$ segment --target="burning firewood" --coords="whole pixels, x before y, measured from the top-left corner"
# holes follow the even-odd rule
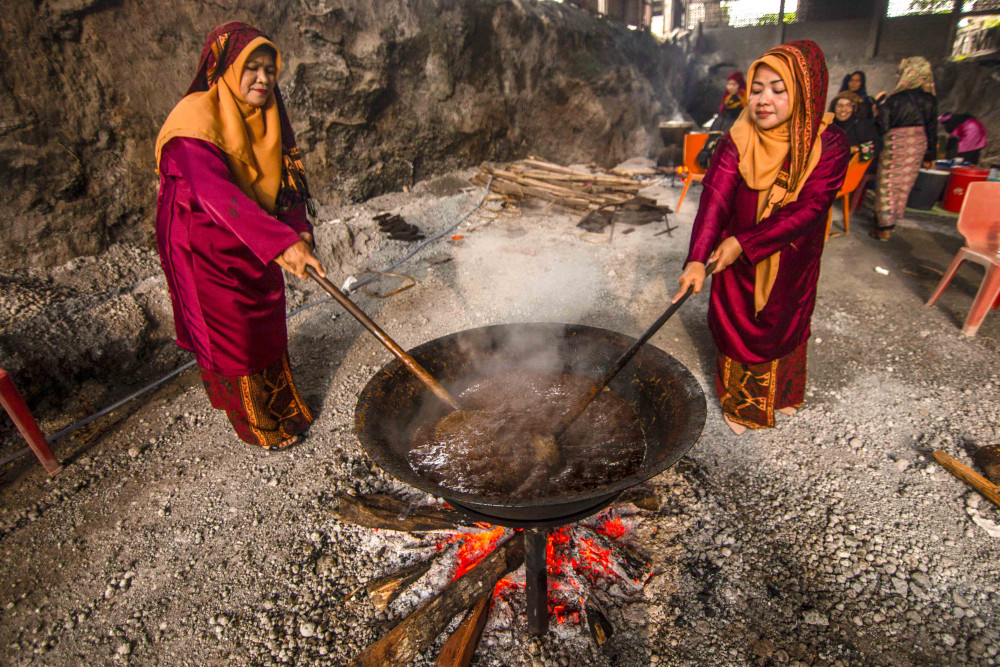
[[[369,582],[366,586],[367,593],[374,608],[378,611],[383,611],[403,592],[410,586],[428,572],[433,562],[432,559],[423,562],[419,562],[400,571]]]
[[[588,628],[592,639],[598,647],[603,646],[614,633],[613,627],[607,618],[607,616],[602,606],[592,594],[587,599],[585,605],[585,611]]]
[[[440,593],[407,617],[380,639],[356,657],[350,664],[359,667],[380,667],[387,665],[408,664],[424,651],[445,628],[455,615],[468,609],[475,601],[492,592],[500,578],[519,566],[524,558],[524,544],[520,537],[516,536],[497,548],[486,558],[471,570],[451,583]]]
[[[630,549],[587,526],[583,526],[579,528],[580,538],[575,546],[578,556],[578,562],[588,563],[608,569],[627,582],[635,590],[641,589],[653,575],[652,564],[636,554]]]
[[[483,630],[488,619],[492,591],[482,597],[468,613],[459,626],[445,643],[438,656],[436,664],[441,667],[466,667],[470,664]]]
[[[416,532],[436,530],[454,530],[456,526],[471,526],[475,523],[453,509],[423,506],[410,510],[411,506],[403,501],[384,494],[376,494],[365,496],[353,496],[346,494],[337,494],[338,506],[330,511],[333,516],[343,522],[369,528],[392,530],[406,532]]]

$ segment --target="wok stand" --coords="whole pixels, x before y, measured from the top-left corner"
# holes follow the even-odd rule
[[[547,547],[549,528],[532,528],[524,530],[523,534],[525,554],[526,582],[527,625],[530,633],[536,636],[541,636],[547,633],[548,627],[547,559]]]

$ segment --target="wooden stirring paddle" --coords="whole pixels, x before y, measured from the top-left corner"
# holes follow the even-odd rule
[[[305,269],[307,274],[321,286],[342,306],[370,332],[422,382],[441,400],[454,410],[462,410],[461,406],[453,396],[438,382],[415,360],[390,337],[368,316],[353,303],[349,298],[327,279],[319,274],[313,266],[307,265]]]
[[[617,359],[605,373],[591,388],[588,392],[563,418],[557,426],[552,435],[553,439],[551,445],[546,442],[545,436],[534,436],[544,441],[533,442],[533,447],[542,451],[550,450],[596,397],[635,355],[639,350],[666,322],[687,299],[693,293],[693,286],[689,286],[683,295],[674,303],[634,342],[631,347]],[[706,277],[712,274],[716,266],[717,262],[711,262],[705,267]]]

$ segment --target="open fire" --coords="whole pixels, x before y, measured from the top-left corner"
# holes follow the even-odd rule
[[[512,529],[478,522],[466,528],[455,526],[437,541],[432,558],[367,584],[368,599],[378,608],[384,609],[409,588],[417,589],[435,560],[446,559],[433,565],[438,570],[444,568],[451,581],[440,593],[404,619],[401,623],[357,658],[355,664],[375,664],[402,644],[413,644],[412,638],[401,639],[410,624],[427,637],[428,646],[456,615],[465,613],[465,619],[442,650],[453,653],[459,644],[470,661],[493,604],[502,601],[509,613],[525,604],[524,596],[527,592],[528,624],[532,629],[532,594],[530,581],[540,573],[531,573],[530,543],[541,536],[544,541],[544,575],[541,587],[537,586],[536,609],[548,611],[548,618],[565,629],[577,624],[600,647],[614,632],[598,599],[609,605],[640,592],[653,575],[652,565],[627,546],[628,537],[640,520],[638,506],[628,502],[612,506],[582,521],[545,531]],[[396,513],[383,495],[375,502],[391,520],[387,523],[414,521],[404,503],[397,501],[404,510]],[[404,530],[415,532],[426,530],[445,531],[426,514]],[[355,507],[366,499],[354,498],[335,513],[341,518],[362,516]],[[480,591],[474,596],[456,596],[454,591],[461,587]],[[442,625],[440,630],[426,628],[428,612]],[[400,530],[400,526],[367,524],[371,528]],[[510,564],[505,572],[497,567],[499,560]],[[441,506],[439,512],[452,512],[451,508]],[[460,660],[443,664],[469,664]],[[526,558],[529,569],[520,568]],[[516,562],[509,556],[516,549]],[[435,604],[441,609],[428,610]]]

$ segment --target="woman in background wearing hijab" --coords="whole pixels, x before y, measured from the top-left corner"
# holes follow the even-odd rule
[[[892,93],[886,97],[880,93],[879,110],[875,125],[883,137],[883,149],[878,168],[877,186],[877,228],[869,234],[880,241],[888,241],[897,222],[903,217],[907,200],[917,178],[921,166],[931,166],[936,158],[937,140],[937,107],[932,67],[924,57],[916,56],[902,60],[898,69],[899,80]]]
[[[826,215],[845,177],[850,154],[845,133],[831,124],[832,114],[825,113],[828,76],[823,52],[813,41],[805,40],[786,43],[771,50],[751,65],[747,78],[752,82],[747,107],[721,141],[705,178],[698,213],[694,221],[688,258],[674,302],[690,287],[697,294],[706,280],[706,263],[717,261],[711,286],[708,322],[716,347],[716,388],[725,421],[734,432],[774,426],[774,411],[792,414],[805,400],[806,352],[824,242]]]
[[[843,91],[836,96],[831,103],[830,109],[834,114],[833,123],[846,133],[852,153],[859,152],[863,161],[877,159],[881,144],[875,125],[870,118],[862,115],[860,110],[864,103],[860,97],[849,91]]]
[[[845,75],[839,92],[853,92],[863,101],[858,110],[859,117],[866,117],[873,119],[877,114],[877,107],[876,100],[868,95],[866,88],[866,76],[864,72],[859,70]]]
[[[746,82],[742,72],[733,72],[727,79],[725,92],[716,119],[709,128],[709,132],[724,132],[729,130],[746,106]]]
[[[208,37],[193,84],[165,121],[156,143],[156,161],[160,178],[156,223],[158,249],[171,296],[178,345],[194,353],[212,407],[224,410],[240,439],[267,449],[293,445],[313,419],[292,381],[287,350],[284,269],[304,279],[307,264],[324,273],[312,250],[312,227],[306,214],[309,194],[295,139],[276,83],[281,64],[279,49],[260,31],[240,22],[217,27]]]

